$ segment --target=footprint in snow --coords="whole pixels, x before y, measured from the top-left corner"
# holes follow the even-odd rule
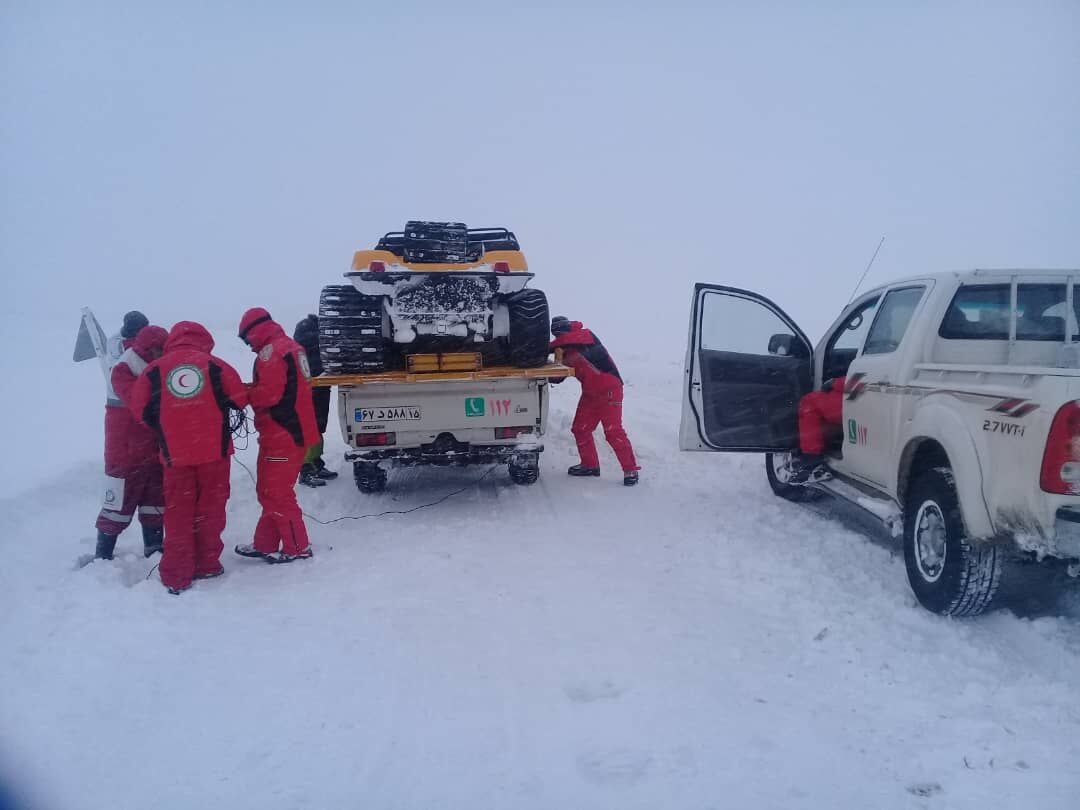
[[[577,769],[584,779],[595,784],[620,787],[633,785],[646,778],[654,758],[647,752],[630,749],[613,748],[615,749],[599,749],[579,755],[577,759]]]
[[[563,690],[568,699],[576,703],[591,703],[599,701],[616,699],[622,695],[624,690],[612,682],[606,680],[595,682],[585,681],[575,682],[564,685]]]
[[[913,795],[923,797],[928,797],[942,793],[943,789],[940,784],[931,782],[925,783],[917,783],[907,786],[906,790]]]

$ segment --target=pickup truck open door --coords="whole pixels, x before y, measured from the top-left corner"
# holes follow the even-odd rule
[[[739,452],[787,452],[798,448],[798,407],[801,396],[813,389],[813,346],[799,327],[774,303],[756,293],[731,287],[699,283],[694,287],[684,378],[680,440],[680,449]]]

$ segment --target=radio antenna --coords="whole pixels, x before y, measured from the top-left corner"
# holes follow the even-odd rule
[[[885,240],[885,236],[883,235],[873,253],[864,271],[850,297],[847,303],[851,303],[869,272],[879,252],[882,245]]]

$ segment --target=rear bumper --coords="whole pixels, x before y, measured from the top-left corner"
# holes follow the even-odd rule
[[[1080,559],[1080,510],[1067,507],[1057,509],[1055,521],[1055,540],[1058,556],[1065,558],[1075,558]]]
[[[543,444],[519,445],[482,445],[456,444],[452,447],[440,448],[429,446],[417,448],[394,448],[350,449],[345,454],[345,459],[350,462],[363,461],[372,463],[389,462],[394,466],[419,466],[423,465],[446,466],[462,466],[482,464],[509,463],[514,460],[525,461],[544,451]]]

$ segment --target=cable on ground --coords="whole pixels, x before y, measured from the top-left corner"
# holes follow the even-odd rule
[[[464,486],[430,502],[400,510],[388,510],[380,512],[357,515],[345,515],[326,520],[321,519],[305,511],[301,511],[304,517],[320,525],[330,525],[345,521],[375,518],[397,515],[405,515],[442,504],[451,498],[463,493],[479,484],[494,472],[501,465],[493,464],[483,474]],[[230,427],[237,442],[242,440],[244,444],[239,449],[246,450],[249,444],[252,431],[249,419],[243,411],[235,411],[230,420]],[[256,477],[249,467],[234,455],[232,459],[246,471],[253,484],[257,487]]]

